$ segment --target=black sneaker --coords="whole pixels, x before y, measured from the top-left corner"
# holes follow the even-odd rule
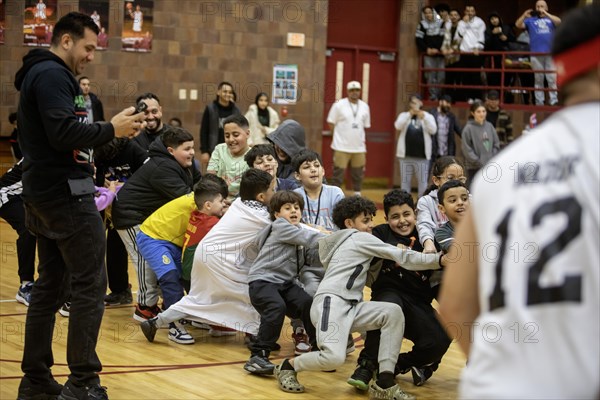
[[[259,355],[253,355],[247,362],[244,366],[245,370],[251,373],[259,375],[272,375],[275,367],[275,365],[270,362],[267,356]]]
[[[156,324],[157,317],[146,320],[140,324],[140,327],[144,335],[149,342],[153,342],[154,338],[158,329],[157,322]]]
[[[58,400],[108,400],[108,396],[107,394],[106,387],[104,387],[99,384],[93,384],[86,386],[76,386],[69,381],[67,381],[57,399]]]
[[[369,383],[374,377],[375,372],[377,368],[373,363],[367,360],[360,360],[358,366],[352,375],[347,381],[347,383],[356,388],[363,391],[367,391],[369,388]]]
[[[105,296],[104,300],[105,306],[112,306],[130,304],[133,302],[131,287],[131,284],[127,289],[121,292],[113,292]]]
[[[418,386],[422,386],[433,374],[433,369],[428,366],[422,367],[424,368],[412,367],[411,369],[413,380],[414,385]]]
[[[23,377],[19,386],[17,400],[43,400],[56,399],[63,389],[63,386],[54,380],[52,380],[45,384],[33,384],[27,377]]]

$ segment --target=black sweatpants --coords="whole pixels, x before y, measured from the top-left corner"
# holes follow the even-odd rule
[[[414,345],[410,352],[399,354],[397,369],[404,370],[414,366],[421,367],[434,363],[439,362],[447,350],[451,342],[443,327],[436,317],[436,312],[430,304],[416,298],[402,294],[396,289],[389,288],[373,293],[371,300],[389,302],[397,304],[401,307],[405,317],[405,326],[404,337],[412,341]],[[377,360],[380,337],[380,331],[368,331],[364,349],[360,352],[359,363],[363,360],[367,360],[377,366]]]
[[[264,352],[268,355],[279,338],[286,314],[289,318],[300,318],[314,348],[316,348],[316,338],[315,329],[310,318],[310,310],[313,298],[293,281],[282,283],[273,283],[260,280],[249,283],[249,294],[251,302],[254,307],[261,316],[259,330],[256,341],[251,343],[250,348],[253,356]]]

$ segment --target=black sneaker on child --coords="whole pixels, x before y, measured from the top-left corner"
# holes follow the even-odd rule
[[[157,318],[156,317],[144,321],[144,322],[140,323],[140,327],[144,335],[149,342],[153,342],[157,331],[158,330],[157,321],[156,323]]]
[[[369,383],[374,377],[375,372],[377,368],[371,361],[367,360],[359,360],[358,366],[352,375],[347,381],[347,383],[356,388],[360,390],[367,391],[369,388]]]
[[[247,362],[244,366],[245,370],[251,373],[259,375],[272,375],[275,367],[275,365],[270,362],[267,355],[266,351],[261,351],[261,354],[253,355]]]
[[[433,374],[433,369],[429,366],[422,367],[424,368],[412,367],[411,369],[413,380],[414,385],[418,386],[422,386]]]
[[[19,386],[17,400],[54,399],[61,393],[63,386],[56,381],[52,380],[44,384],[34,384],[27,377],[23,377]]]
[[[58,397],[58,400],[108,400],[108,396],[107,394],[106,387],[104,387],[99,384],[93,384],[85,386],[75,386],[71,381],[67,381]]]
[[[133,302],[131,287],[131,284],[127,289],[121,292],[113,292],[105,296],[104,301],[106,306],[112,306],[130,304]]]

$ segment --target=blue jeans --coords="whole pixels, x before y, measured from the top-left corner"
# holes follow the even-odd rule
[[[106,248],[105,227],[95,204],[93,195],[73,196],[66,194],[47,202],[39,203],[25,203],[27,227],[37,235],[39,260],[38,272],[39,276],[34,285],[26,319],[22,369],[28,379],[34,384],[46,384],[52,377],[50,369],[53,364],[52,341],[56,313],[64,301],[70,285],[71,303],[67,344],[67,362],[71,372],[69,379],[74,385],[87,385],[99,383],[98,372],[103,368],[96,352],[96,346],[104,308],[103,300],[106,292],[106,275],[105,260]]]

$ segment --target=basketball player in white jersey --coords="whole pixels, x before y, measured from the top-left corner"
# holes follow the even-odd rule
[[[456,243],[447,256],[454,262],[446,268],[440,301],[440,310],[448,331],[456,340],[469,358],[459,386],[460,398],[470,399],[598,399],[600,394],[600,166],[600,4],[576,9],[565,18],[556,33],[553,52],[565,108],[551,116],[547,121],[494,158],[474,182],[471,212],[457,229]]]

